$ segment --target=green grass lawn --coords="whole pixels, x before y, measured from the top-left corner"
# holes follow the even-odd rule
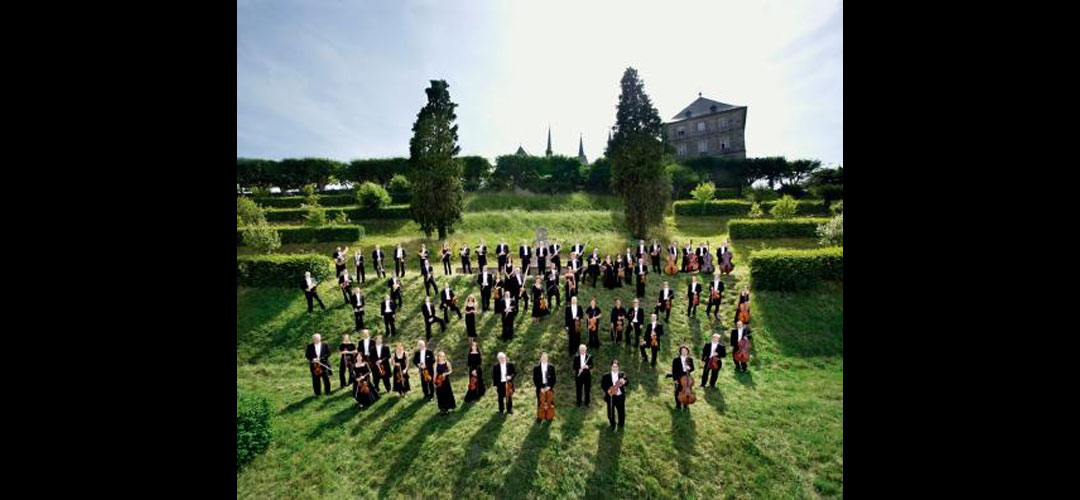
[[[328,497],[459,498],[590,498],[843,497],[843,284],[834,282],[800,293],[752,291],[755,345],[749,374],[735,376],[728,355],[715,390],[694,388],[700,398],[689,414],[675,412],[671,381],[664,378],[680,343],[688,343],[696,360],[706,339],[716,330],[727,344],[736,293],[748,280],[747,258],[754,250],[779,247],[816,248],[813,240],[742,240],[733,242],[737,270],[727,281],[719,327],[708,322],[703,302],[694,321],[685,316],[685,274],[669,279],[677,295],[655,370],[640,362],[636,348],[603,344],[597,361],[618,358],[630,378],[625,432],[610,432],[595,375],[591,409],[575,409],[573,383],[560,310],[537,325],[520,314],[513,341],[501,341],[500,321],[490,312],[477,318],[488,384],[496,352],[505,350],[523,375],[513,417],[498,414],[496,393],[491,387],[480,402],[464,404],[466,343],[464,322],[453,316],[444,335],[435,328],[429,348],[446,350],[455,370],[451,380],[459,408],[447,416],[438,416],[435,402],[424,403],[419,386],[403,399],[387,394],[371,408],[361,413],[346,391],[338,391],[336,360],[333,395],[314,398],[303,352],[312,333],[319,332],[336,349],[341,333],[352,330],[353,318],[335,285],[324,283],[319,293],[330,310],[308,314],[300,290],[237,288],[237,386],[267,394],[275,408],[273,441],[269,449],[237,474],[238,498],[323,498]],[[618,218],[606,212],[560,213],[531,212],[492,218],[487,214],[467,214],[465,227],[450,239],[475,244],[481,236],[492,249],[503,233],[513,248],[537,225],[547,224],[567,250],[577,238],[601,244],[601,253],[624,249],[629,239],[618,229]],[[398,315],[398,337],[410,352],[425,334],[419,309],[423,295],[415,254],[411,253],[405,282],[405,309]],[[531,370],[544,350],[558,370],[555,422],[536,425]],[[668,217],[664,238],[708,240],[714,249],[726,236],[726,217]],[[413,253],[422,240],[413,222],[378,220],[362,243],[367,255],[373,243],[407,242]],[[582,306],[595,295],[606,315],[617,295],[629,306],[634,286],[611,291],[586,285],[580,292]],[[455,275],[449,279],[458,296],[479,295],[473,276]],[[370,273],[362,289],[371,304],[387,292],[386,283]],[[316,251],[327,255],[338,244],[286,245],[282,252]],[[650,274],[644,306],[650,313],[662,281]],[[366,326],[381,331],[382,319],[369,311]],[[444,281],[441,264],[434,262],[440,287]]]

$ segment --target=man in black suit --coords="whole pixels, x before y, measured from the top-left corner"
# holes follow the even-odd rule
[[[349,288],[352,284],[352,280],[346,268],[340,273],[338,277],[339,281],[339,287],[343,294],[343,299],[345,304],[348,305],[352,302],[349,295]]]
[[[657,304],[654,312],[658,313],[662,311],[665,312],[665,322],[669,321],[670,314],[670,310],[667,305],[669,303],[673,303],[674,293],[669,287],[668,281],[665,281],[659,295]]]
[[[355,323],[355,332],[364,329],[364,307],[365,303],[359,287],[355,286],[353,288],[353,292],[350,297],[351,301],[350,302],[353,308]]]
[[[627,385],[625,374],[619,371],[619,365],[617,361],[612,361],[610,372],[605,374],[601,377],[600,384],[607,406],[609,423],[613,431],[616,427],[616,419],[615,414],[618,413],[618,428],[623,428],[625,424],[625,402]],[[608,389],[616,385],[618,380],[622,380],[622,384],[615,392],[614,397],[608,393]]]
[[[428,259],[424,259],[421,264],[421,272],[425,290],[425,295],[429,295],[429,286],[434,293],[438,293],[437,283],[435,281],[433,269]]]
[[[316,396],[320,396],[322,392],[320,385],[320,377],[322,380],[324,389],[327,394],[331,393],[330,377],[331,373],[329,357],[330,355],[330,346],[321,342],[321,336],[318,334],[313,334],[313,342],[306,346],[306,357],[309,362],[309,368],[311,375],[314,393]],[[315,376],[315,369],[316,363],[321,364],[322,371],[321,376]]]
[[[651,360],[651,366],[655,367],[656,363],[656,356],[659,349],[659,342],[664,333],[662,324],[658,323],[657,318],[657,314],[653,313],[651,317],[651,322],[645,326],[645,332],[643,341],[639,346],[640,352],[643,362],[650,361],[646,354],[646,347],[650,348],[652,353]],[[656,345],[651,345],[655,333]]]
[[[376,245],[375,250],[373,250],[372,257],[373,265],[377,273],[377,277],[385,278],[386,274],[385,273],[384,263],[385,255],[380,246]]]
[[[369,358],[373,362],[372,371],[375,387],[382,380],[386,392],[389,393],[391,389],[391,381],[390,348],[383,344],[383,337],[380,335],[375,337],[375,342],[371,350],[371,354]],[[380,365],[382,368],[382,375],[380,375]]]
[[[517,307],[516,302],[509,293],[504,293],[501,299],[502,303],[502,338],[505,340],[509,340],[513,338],[514,330],[514,323],[517,312]]]
[[[530,259],[532,255],[532,249],[524,240],[519,248],[519,254],[521,265],[521,269],[524,275],[528,275],[530,267]]]
[[[361,331],[362,338],[357,345],[357,350],[364,355],[366,360],[371,360],[372,349],[374,346],[374,342],[371,338],[370,330],[365,329]]]
[[[588,406],[590,404],[591,382],[591,371],[593,363],[593,357],[587,353],[587,348],[585,344],[580,344],[578,348],[578,354],[573,357],[572,368],[575,375],[576,405],[579,408],[582,404],[582,396],[584,392],[584,405]]]
[[[354,255],[354,262],[356,270],[355,275],[361,277],[361,283],[366,282],[365,271],[365,266],[364,257],[362,251],[360,247],[358,247]]]
[[[395,276],[403,277],[405,273],[405,253],[399,242],[394,250],[395,272]]]
[[[646,256],[647,250],[643,240],[639,240],[639,244],[636,249],[635,260],[641,260]]]
[[[561,297],[559,292],[558,273],[553,261],[552,263],[550,263],[544,280],[547,299],[549,307],[553,304],[557,307],[561,307]],[[552,297],[554,297],[555,301],[552,301]]]
[[[533,368],[533,380],[536,391],[537,403],[539,407],[541,393],[553,390],[556,384],[556,376],[554,367],[548,363],[548,353],[542,352],[540,358],[540,363]],[[539,424],[540,420],[538,417],[537,421]]]
[[[517,268],[513,277],[508,280],[508,289],[515,298],[516,303],[520,305],[522,312],[527,311],[529,307],[529,299],[524,282],[524,276],[521,268]]]
[[[741,321],[736,323],[736,328],[731,330],[730,336],[731,350],[736,372],[742,371],[743,372],[747,372],[747,363],[743,362],[734,361],[734,357],[739,349],[739,341],[744,338],[749,340],[753,338],[749,327],[744,325]]]
[[[680,355],[673,359],[671,375],[675,383],[675,390],[674,395],[677,410],[684,408],[678,398],[679,394],[682,389],[681,381],[684,374],[689,376],[695,368],[693,360],[690,356],[690,348],[683,344],[679,349]],[[689,378],[689,386],[693,386],[692,378]],[[684,407],[689,411],[689,404]]]
[[[459,307],[456,305],[454,300],[455,296],[450,286],[450,282],[446,282],[444,289],[440,294],[440,306],[443,310],[444,314],[444,322],[448,322],[448,313],[451,309],[455,311],[459,318],[459,320],[462,319],[462,314]]]
[[[430,340],[432,323],[438,323],[441,328],[441,332],[445,332],[446,325],[446,321],[436,315],[433,303],[432,305],[430,297],[425,297],[425,301],[421,308],[426,332],[426,340]]]
[[[578,323],[581,322],[581,329],[585,329],[587,325],[587,321],[585,317],[584,309],[577,304],[577,297],[573,297],[568,305],[565,309],[564,318],[564,325],[568,333],[568,353],[573,354],[574,350],[580,343],[581,330],[578,329]]]
[[[506,264],[506,257],[509,251],[509,248],[504,239],[500,239],[500,243],[496,247],[497,258],[498,268],[500,271],[504,269]]]
[[[339,275],[346,269],[347,255],[346,257],[347,247],[343,251],[342,247],[337,247],[336,251],[332,253],[332,258],[335,264],[335,275]]]
[[[636,297],[645,297],[646,283],[646,276],[648,273],[648,266],[646,265],[644,257],[639,257],[636,269]]]
[[[542,275],[547,269],[548,245],[543,241],[539,242],[535,253],[538,259],[537,274]]]
[[[689,318],[696,315],[697,302],[700,300],[701,284],[697,282],[697,276],[693,274],[692,280],[687,289],[688,305],[687,313]]]
[[[311,277],[310,272],[305,272],[302,282],[302,290],[304,291],[309,313],[313,312],[313,299],[318,302],[322,310],[326,309],[317,292],[317,282]]]
[[[726,354],[726,350],[724,345],[720,343],[721,334],[713,334],[711,343],[704,344],[701,357],[703,364],[703,370],[701,380],[701,387],[705,388],[707,379],[711,387],[715,387],[715,385],[718,374],[722,368],[722,360]],[[716,371],[710,368],[713,356],[717,356],[718,365]]]
[[[402,288],[403,284],[400,278],[394,275],[388,282],[388,286],[390,290],[390,296],[393,300],[396,308],[398,309],[402,308],[403,302]]]
[[[487,312],[489,309],[492,290],[494,282],[494,277],[488,272],[486,267],[482,267],[482,271],[477,278],[477,283],[481,288],[481,303],[482,311]]]
[[[426,343],[422,340],[418,342],[418,348],[413,357],[413,363],[418,369],[418,379],[422,387],[424,397],[429,400],[434,396],[434,370],[435,358],[433,352],[426,349]],[[424,382],[424,371],[428,374],[430,381]]]
[[[659,274],[661,273],[660,260],[660,253],[661,247],[657,240],[654,241],[650,248],[650,254],[652,266],[655,273]]]
[[[634,334],[634,344],[631,344],[630,336],[630,332],[628,329],[625,333],[625,341],[627,345],[635,345],[640,343],[642,328],[645,322],[644,309],[640,305],[640,299],[634,298],[632,308],[627,311],[627,319],[629,326],[633,328]]]
[[[507,360],[505,353],[499,352],[497,356],[498,361],[493,367],[492,378],[494,387],[496,387],[498,395],[499,411],[501,413],[506,409],[507,414],[512,414],[512,396],[508,397],[506,394],[506,383],[511,382],[516,374],[515,366]]]
[[[724,289],[724,283],[720,279],[720,271],[716,271],[714,274],[714,278],[709,287],[709,298],[706,312],[709,316],[710,310],[714,320],[719,321],[719,313],[721,300]]]
[[[396,308],[393,301],[391,300],[389,296],[386,296],[380,305],[380,312],[384,320],[385,332],[392,337],[396,335],[395,322],[395,318]]]
[[[561,245],[557,243],[557,239],[553,239],[553,240],[549,247],[549,253],[551,260],[551,262],[555,264],[557,274],[561,274],[561,264],[560,255]]]

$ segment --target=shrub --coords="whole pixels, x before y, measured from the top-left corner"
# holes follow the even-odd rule
[[[336,211],[332,212],[329,219],[330,225],[343,225],[348,224],[350,220],[345,211],[341,210]]]
[[[310,227],[319,227],[327,225],[328,223],[326,216],[325,210],[317,205],[302,205],[302,209],[303,213],[302,217],[304,224]]]
[[[237,390],[237,470],[268,448],[271,438],[270,420],[271,414],[270,402],[264,397],[258,394],[242,392]]]
[[[684,199],[689,196],[694,188],[701,180],[700,176],[691,168],[677,163],[670,163],[665,166],[665,170],[670,178],[672,187],[672,197],[675,199]]]
[[[254,225],[266,222],[265,210],[257,204],[251,198],[239,196],[237,198],[237,206],[238,226]]]
[[[795,200],[797,216],[830,216],[828,207],[824,205],[821,201],[813,200]],[[762,209],[768,212],[772,210],[779,201],[775,201],[765,202],[761,203]]]
[[[716,192],[716,186],[711,182],[705,182],[697,185],[691,192],[692,197],[699,202],[702,203],[712,200]]]
[[[740,197],[738,188],[728,187],[719,187],[716,189],[715,198],[718,199],[739,199]]]
[[[409,207],[406,205],[403,206],[392,206],[376,210],[367,209],[357,206],[343,207],[330,211],[333,213],[342,212],[351,220],[378,219],[409,219]],[[268,210],[266,213],[267,220],[271,222],[301,222],[305,220],[304,217],[307,212],[307,208],[302,209],[292,209]]]
[[[744,216],[748,215],[752,205],[750,202],[741,200],[714,200],[703,203],[692,201],[683,200],[674,202],[673,207],[676,215],[702,216],[706,215],[713,216]]]
[[[498,211],[511,210],[536,211],[581,211],[604,210],[620,210],[624,208],[621,200],[613,196],[578,193],[558,195],[540,195],[520,194],[505,192],[494,192],[479,194],[467,194],[464,200],[464,212]]]
[[[790,196],[797,199],[804,197],[807,193],[807,190],[803,187],[797,184],[788,184],[780,187],[777,191],[778,194],[782,196]]]
[[[798,204],[795,199],[786,195],[775,203],[769,213],[775,218],[780,220],[793,218],[798,211]]]
[[[281,246],[282,242],[278,231],[268,224],[264,222],[263,223],[245,228],[241,232],[244,245],[248,246],[260,253],[265,254],[269,254]]]
[[[356,190],[356,199],[361,207],[371,210],[375,210],[390,205],[391,201],[390,196],[383,187],[371,182],[363,182]]]
[[[303,244],[321,242],[345,242],[350,243],[358,241],[365,236],[365,227],[357,225],[339,225],[335,226],[327,226],[316,228],[301,226],[268,226],[276,230],[281,243],[288,244]],[[237,246],[245,245],[250,246],[245,235],[249,228],[237,229]]]
[[[255,201],[261,205],[268,208],[299,208],[304,202],[305,198],[302,196],[272,196],[263,198],[261,197],[255,198]],[[348,206],[356,204],[356,196],[354,192],[346,194],[330,194],[316,195],[317,202],[320,206],[329,207]]]
[[[750,218],[757,219],[763,218],[765,214],[764,214],[759,203],[755,202],[751,207],[750,211],[748,215]]]
[[[786,249],[774,249],[760,250],[753,253],[750,258],[751,279],[755,288],[778,290],[795,290],[813,287],[823,280],[843,281],[843,247],[827,247],[825,248],[804,250]]]
[[[736,219],[728,222],[729,237],[738,239],[763,238],[812,238],[817,236],[817,227],[826,222],[827,219],[801,218],[799,219],[775,220],[764,219],[759,220]]]
[[[390,181],[388,185],[387,190],[392,199],[393,203],[400,204],[406,204],[411,202],[412,196],[411,186],[408,180],[408,178],[403,175],[395,175]]]
[[[816,228],[816,233],[820,238],[819,242],[823,245],[843,246],[843,213],[834,217]]]
[[[823,184],[810,187],[810,190],[815,196],[823,200],[827,204],[835,200],[841,200],[843,197],[843,184]]]
[[[830,212],[834,215],[838,215],[843,213],[843,199],[830,206]]]
[[[265,187],[256,186],[251,189],[252,196],[257,198],[264,197],[270,197],[271,195],[269,188]]]
[[[287,255],[276,254],[272,255],[246,256],[237,256],[237,286],[272,287],[299,288],[305,272],[310,272],[314,280],[321,281],[334,277],[334,271],[333,260],[327,256],[311,254]]]

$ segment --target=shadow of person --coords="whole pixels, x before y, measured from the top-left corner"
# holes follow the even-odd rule
[[[696,454],[696,423],[691,417],[691,411],[678,410],[670,406],[668,408],[671,419],[671,437],[673,446],[676,450],[676,457],[681,474],[685,477],[689,477],[691,472],[691,461]]]
[[[745,372],[738,372],[734,374],[735,378],[743,385],[747,387],[752,389],[756,388],[756,383],[754,382],[752,372],[747,371]]]
[[[719,389],[713,388],[706,388],[704,389],[700,389],[699,392],[704,392],[704,397],[707,402],[721,413],[726,413],[726,403],[723,394]]]
[[[488,466],[493,461],[486,456],[491,449],[498,437],[505,419],[502,414],[492,413],[488,420],[473,434],[465,448],[465,456],[457,475],[457,480],[453,491],[459,494],[463,494],[471,483],[470,471]]]
[[[533,424],[521,447],[517,452],[515,461],[508,472],[507,477],[518,478],[533,478],[537,476],[536,472],[539,461],[539,454],[548,446],[551,426],[550,422],[542,422]],[[501,498],[531,498],[532,486],[531,481],[522,488],[516,487],[512,490],[507,490],[507,483],[503,484],[495,496]]]
[[[309,395],[309,396],[299,401],[294,402],[288,405],[278,412],[278,415],[285,415],[296,412],[300,410],[307,405],[313,402],[319,398],[319,396]]]
[[[623,437],[623,430],[611,431],[606,423],[596,426],[599,435],[596,454],[593,461],[596,465],[592,474],[586,483],[585,498],[620,498],[615,488],[617,482]]]
[[[310,432],[307,437],[310,440],[316,439],[321,436],[324,432],[336,427],[341,427],[344,423],[352,418],[360,411],[358,405],[353,402],[321,423]]]

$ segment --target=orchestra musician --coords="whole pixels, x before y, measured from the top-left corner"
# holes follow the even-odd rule
[[[544,293],[542,281],[542,278],[539,273],[535,278],[534,283],[532,286],[533,299],[532,310],[533,308],[532,316],[534,324],[538,323],[542,317],[550,314],[550,304],[543,304],[544,298]],[[542,304],[546,307],[541,307]]]
[[[632,345],[630,339],[629,330],[626,331],[626,343],[628,346],[640,344],[641,331],[645,321],[645,316],[644,309],[640,305],[640,299],[635,298],[633,302],[633,307],[627,311],[629,326],[634,330],[634,342]]]
[[[362,411],[374,404],[380,397],[377,386],[372,380],[372,372],[366,355],[361,353],[355,362],[354,369],[356,373],[356,379],[354,383],[354,387],[353,396]]]
[[[696,311],[698,303],[700,299],[701,288],[701,284],[697,282],[697,274],[692,275],[692,280],[687,289],[688,304],[687,313],[688,317],[692,317],[696,316]]]
[[[355,275],[361,276],[361,283],[367,282],[366,281],[365,273],[364,256],[362,252],[361,247],[357,247],[357,248],[354,254],[354,263],[356,270]]]
[[[701,272],[705,274],[713,274],[715,271],[713,260],[713,256],[709,249],[708,242],[705,242],[701,248],[702,254],[701,263]]]
[[[617,272],[609,254],[607,255],[602,264],[604,276],[604,287],[610,290],[615,288],[617,285]]]
[[[444,351],[440,350],[437,354],[437,361],[435,367],[435,371],[436,377],[441,377],[441,382],[436,388],[437,402],[440,413],[445,415],[452,409],[456,408],[456,402],[449,377],[452,373],[452,368],[451,364],[447,359]]]
[[[741,322],[736,322],[736,328],[731,330],[730,338],[732,349],[733,363],[735,366],[735,372],[747,372],[747,362],[740,362],[735,359],[736,353],[738,353],[740,348],[740,343],[744,338],[748,341],[752,341],[752,336],[750,328]]]
[[[500,238],[500,243],[496,247],[498,267],[501,272],[505,268],[506,264],[506,257],[509,253],[509,248],[504,239]]]
[[[347,247],[343,250],[343,248],[339,246],[336,250],[332,255],[335,265],[335,276],[340,275],[347,267],[346,263]]]
[[[726,350],[724,345],[720,343],[721,335],[717,333],[712,335],[712,343],[707,343],[703,346],[702,355],[703,368],[701,380],[701,387],[704,388],[708,378],[709,387],[715,387],[717,377],[722,367],[722,360],[726,354]],[[716,368],[711,368],[715,358]]]
[[[310,272],[304,272],[304,278],[302,281],[302,290],[304,291],[309,313],[313,312],[313,299],[318,302],[322,310],[326,309],[317,292],[317,287],[318,283],[312,278]]]
[[[650,248],[650,254],[653,271],[657,274],[661,274],[660,261],[660,256],[661,246],[655,238]]]
[[[634,257],[629,246],[626,250],[625,256],[622,261],[623,269],[623,276],[625,284],[629,285],[633,284],[634,272],[633,274],[634,265],[639,259]]]
[[[393,386],[393,390],[403,397],[410,389],[408,370],[408,356],[404,348],[402,343],[398,342],[395,347],[395,351],[393,357],[393,373],[394,379]]]
[[[521,308],[522,311],[527,311],[529,308],[529,297],[526,291],[526,287],[524,283],[524,278],[523,271],[521,268],[515,269],[515,277],[509,281],[515,291],[517,299],[517,303]],[[527,269],[524,273],[527,274]]]
[[[395,276],[403,277],[405,273],[405,253],[400,243],[397,243],[396,247],[394,251],[395,271]]]
[[[471,274],[472,272],[470,255],[471,249],[466,243],[462,243],[460,254],[464,274]]]
[[[684,272],[689,272],[689,267],[688,267],[690,260],[690,254],[693,253],[692,241],[688,241],[682,251],[682,257],[683,255],[681,271]]]
[[[438,289],[436,281],[435,281],[433,269],[430,263],[427,259],[423,259],[421,263],[421,274],[425,289],[425,295],[429,295],[429,287],[434,293],[438,294]]]
[[[636,249],[636,253],[634,257],[633,261],[637,261],[644,258],[646,254],[646,247],[643,240],[639,239],[639,243]]]
[[[616,287],[622,287],[624,282],[624,277],[628,274],[629,266],[624,262],[621,254],[616,254],[615,270],[615,274],[614,278]]]
[[[593,363],[593,359],[592,355],[587,354],[587,347],[582,343],[578,348],[578,354],[573,358],[572,367],[575,379],[576,406],[581,407],[583,403],[586,407],[590,405],[591,381],[591,371]]]
[[[545,278],[545,286],[547,299],[549,308],[551,307],[553,297],[557,307],[561,307],[561,299],[558,288],[558,273],[554,261],[548,264],[548,272]]]
[[[328,345],[321,342],[321,335],[315,333],[312,338],[314,341],[306,346],[306,351],[305,355],[309,363],[309,367],[315,396],[320,396],[322,392],[320,385],[320,378],[327,394],[331,394],[330,376],[331,372],[329,363],[330,349]],[[321,365],[321,373],[316,375],[316,364]]]
[[[485,385],[482,376],[483,369],[482,366],[482,355],[478,343],[471,340],[467,361],[468,374],[470,378],[469,388],[465,396],[465,402],[470,402],[479,400],[483,395],[485,391]],[[476,378],[475,384],[471,381],[472,377]]]
[[[425,261],[429,261],[430,254],[425,244],[421,243],[421,249],[417,252],[418,259],[418,263],[421,264],[421,272],[423,272],[423,265]]]
[[[446,282],[444,288],[440,296],[441,301],[440,306],[443,310],[444,316],[444,321],[448,323],[448,313],[451,309],[458,315],[459,319],[462,319],[462,314],[460,309],[457,305],[455,295],[452,290],[449,282]]]
[[[561,245],[558,243],[556,238],[553,238],[552,242],[549,247],[549,253],[551,260],[555,265],[556,271],[557,274],[561,274],[561,261],[560,257]]]
[[[387,393],[391,390],[391,371],[390,360],[391,356],[390,349],[383,344],[383,339],[382,335],[376,336],[374,345],[371,349],[371,360],[373,364],[372,372],[375,384],[376,386],[381,380]]]
[[[537,257],[537,275],[542,275],[547,268],[548,246],[546,241],[539,241],[535,253]]]
[[[542,352],[540,358],[540,363],[533,368],[533,382],[536,389],[536,399],[539,408],[541,393],[554,390],[556,383],[556,375],[554,367],[547,362],[549,358],[547,352]],[[540,423],[541,419],[537,418],[537,423]]]
[[[590,306],[585,310],[585,314],[587,322],[588,338],[588,346],[597,349],[601,346],[598,335],[600,317],[602,316],[602,310],[598,307],[596,297],[590,298]],[[573,300],[576,300],[576,296]]]
[[[673,264],[678,264],[679,258],[679,254],[677,241],[669,241],[669,245],[667,249],[667,257],[670,258]]]
[[[393,301],[391,300],[390,296],[386,296],[380,307],[380,311],[384,321],[385,330],[391,337],[396,335],[395,322],[395,314],[396,308]]]
[[[651,317],[651,322],[645,326],[644,337],[643,341],[639,346],[641,356],[643,362],[649,362],[654,368],[656,364],[656,356],[659,349],[660,337],[664,336],[663,325],[658,323],[657,319],[657,314],[653,313]],[[645,351],[647,347],[651,349],[652,355],[650,362]]]
[[[610,311],[611,327],[611,339],[613,343],[621,343],[624,334],[626,334],[626,310],[622,305],[621,298],[617,297],[616,296],[614,306]],[[618,325],[620,319],[623,319],[623,328],[619,330]]]
[[[478,262],[478,267],[483,268],[487,266],[487,248],[482,238],[479,244],[476,249],[477,258]],[[468,271],[471,273],[471,264]]]
[[[481,272],[478,276],[476,281],[481,288],[481,299],[482,311],[487,312],[489,309],[492,290],[495,280],[492,274],[488,272],[487,267],[481,264]]]
[[[575,276],[573,267],[569,267],[564,278],[564,283],[565,294],[568,302],[574,297],[578,295],[577,277]],[[571,264],[576,263],[572,259]]]
[[[720,320],[719,314],[722,295],[725,286],[723,282],[720,278],[720,271],[714,271],[714,278],[709,287],[709,298],[706,312],[708,316],[712,310],[711,316],[716,321]]]
[[[610,366],[610,372],[601,377],[600,386],[607,404],[608,419],[612,430],[616,430],[616,419],[615,414],[618,413],[618,428],[621,429],[625,426],[625,394],[627,380],[624,374],[619,371],[619,365],[617,361],[613,361]],[[608,392],[612,388],[616,388],[612,391],[613,395]]]
[[[352,384],[355,379],[355,375],[353,372],[354,359],[357,354],[356,345],[352,342],[348,333],[342,335],[342,341],[339,347],[340,360],[339,361],[339,372],[340,384],[339,389]],[[346,381],[346,374],[348,374],[348,381]]]
[[[377,274],[377,277],[381,278],[385,278],[386,274],[385,272],[384,261],[385,255],[380,246],[376,245],[375,249],[373,250],[372,257],[373,264]]]
[[[674,296],[673,290],[670,289],[667,281],[664,281],[662,289],[658,298],[658,301],[654,312],[658,313],[662,311],[665,312],[665,322],[669,321],[670,311],[673,302]]]
[[[388,287],[390,291],[390,296],[393,300],[396,308],[402,308],[403,302],[403,284],[400,278],[394,275],[388,283]]]
[[[477,306],[475,297],[473,295],[469,295],[466,300],[465,305],[464,312],[467,336],[470,341],[475,341],[477,336],[476,323]]]
[[[749,285],[746,285],[743,291],[740,293],[736,304],[733,322],[739,322],[739,313],[738,306],[744,303],[748,303],[750,299]],[[737,345],[732,345],[733,350],[737,348]]]
[[[347,269],[343,269],[338,275],[339,287],[343,294],[343,299],[345,304],[348,305],[352,302],[349,295],[349,288],[352,283],[351,277],[349,274]]]
[[[726,240],[723,245],[718,249],[717,254],[718,258],[721,260],[720,269],[724,274],[730,274],[734,266],[732,262],[732,254],[729,243]]]
[[[507,382],[511,382],[516,374],[514,363],[509,363],[504,352],[499,352],[497,356],[498,362],[493,367],[493,373],[492,377],[494,386],[497,390],[498,396],[499,411],[501,414],[504,410],[504,401],[507,414],[512,414],[512,395],[508,396],[506,393],[506,386]]]
[[[418,380],[422,388],[424,396],[426,400],[431,400],[434,395],[434,379],[435,375],[434,370],[434,355],[431,351],[426,349],[426,342],[422,340],[418,340],[418,351],[413,356],[413,365],[418,368]],[[427,379],[425,381],[425,372]]]
[[[580,255],[575,253],[571,253],[569,262],[568,263],[568,275],[572,273],[576,281],[580,281],[582,274],[582,268]]]
[[[371,338],[371,334],[370,330],[364,329],[361,333],[363,337],[358,346],[359,352],[365,355],[369,360],[371,355],[371,351],[374,345],[374,344]]]
[[[516,318],[517,310],[516,302],[510,293],[503,293],[501,301],[502,303],[501,309],[502,317],[502,338],[505,340],[512,340],[514,332],[514,322]]]
[[[364,298],[358,286],[354,286],[350,302],[354,311],[355,331],[359,331],[364,329],[364,304],[365,306]]]
[[[530,265],[532,253],[531,246],[527,242],[523,240],[521,245],[519,248],[519,257],[521,261],[521,268],[523,272],[527,275],[530,269]]]
[[[679,347],[679,355],[673,359],[671,375],[675,383],[675,389],[674,393],[676,406],[677,410],[684,408],[689,411],[689,405],[682,405],[679,399],[679,393],[683,390],[682,381],[683,374],[687,376],[691,387],[693,385],[691,373],[695,370],[694,361],[690,356],[690,348],[684,344]]]
[[[505,267],[498,271],[507,275],[508,277],[513,275],[514,271],[514,265],[512,255],[508,254],[505,257]]]
[[[564,326],[568,333],[568,353],[573,354],[575,347],[581,344],[580,340],[581,328],[585,314],[583,309],[578,304],[576,296],[571,301],[565,309],[564,318]]]
[[[432,303],[430,297],[425,297],[425,301],[421,309],[425,327],[426,335],[426,340],[430,341],[432,323],[439,323],[442,332],[445,333],[446,325],[446,320],[437,316]]]
[[[648,273],[648,266],[646,265],[644,257],[639,257],[635,274],[637,279],[636,284],[636,297],[645,297],[646,283],[646,276]]]
[[[592,285],[595,289],[598,278],[600,275],[600,259],[598,255],[598,249],[594,247],[592,254],[588,257],[588,273],[592,278]]]
[[[450,247],[449,242],[445,242],[441,251],[441,259],[443,264],[444,272],[444,276],[452,275],[452,267],[451,263],[452,251]]]

